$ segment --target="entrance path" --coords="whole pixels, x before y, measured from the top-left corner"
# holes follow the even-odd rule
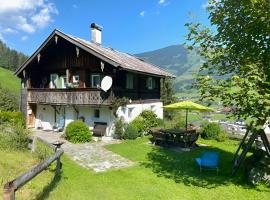
[[[96,172],[103,172],[110,169],[116,169],[130,166],[134,163],[127,159],[104,148],[104,146],[108,144],[114,144],[120,142],[116,140],[109,140],[90,143],[78,144],[73,144],[61,138],[60,139],[61,133],[50,131],[45,131],[35,130],[35,136],[45,140],[51,143],[60,140],[66,142],[62,146],[65,153],[73,160],[80,165],[86,168],[92,169]]]

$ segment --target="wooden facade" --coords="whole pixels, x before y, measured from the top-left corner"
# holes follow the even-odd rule
[[[82,105],[109,105],[113,96],[122,97],[126,97],[133,101],[137,101],[151,99],[160,99],[160,77],[146,74],[133,72],[124,70],[121,66],[116,67],[79,48],[62,38],[58,38],[57,42],[53,37],[44,48],[40,52],[38,57],[29,63],[27,68],[20,74],[24,87],[22,90],[22,100],[21,105],[23,110],[27,110],[25,101],[32,104],[37,103],[63,105],[69,104]],[[51,74],[57,74],[59,77],[64,75],[68,83],[73,83],[73,76],[78,75],[79,77],[79,82],[76,88],[71,88],[67,89],[63,88],[50,88],[50,78]],[[91,86],[91,75],[98,74],[102,77],[107,76],[111,76],[113,80],[113,86],[108,92],[104,92],[97,88]],[[133,87],[128,89],[126,88],[127,74],[131,74],[133,78]],[[152,80],[155,83],[151,89],[147,88],[147,80],[150,76]]]

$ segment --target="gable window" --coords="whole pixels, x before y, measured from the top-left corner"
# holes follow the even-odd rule
[[[133,89],[134,87],[134,78],[133,74],[129,74],[129,72],[126,76],[126,88],[129,89]]]
[[[152,77],[148,77],[146,81],[146,88],[150,90],[155,88],[156,87],[155,82],[155,81]]]
[[[96,89],[96,87],[100,86],[101,80],[101,75],[99,74],[92,74],[91,77],[91,87],[95,87]]]
[[[100,116],[100,110],[99,109],[95,109],[94,112],[94,116],[95,118],[99,118]]]

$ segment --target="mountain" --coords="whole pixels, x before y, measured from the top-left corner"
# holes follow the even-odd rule
[[[183,45],[174,45],[163,48],[152,51],[136,54],[134,55],[144,60],[152,63],[157,65],[166,70],[176,75],[178,77],[174,81],[174,85],[176,92],[184,92],[190,89],[195,80],[194,76],[198,71],[202,63],[202,61],[199,55],[197,55],[195,51],[190,51]]]
[[[20,52],[18,52],[15,50],[11,49],[4,43],[0,40],[0,66],[7,69],[14,71],[28,58],[27,56]]]

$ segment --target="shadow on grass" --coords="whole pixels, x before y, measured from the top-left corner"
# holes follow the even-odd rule
[[[53,191],[56,187],[61,179],[62,173],[62,172],[58,173],[55,173],[54,177],[48,185],[43,189],[41,193],[39,193],[36,197],[36,199],[43,200],[47,199],[49,196],[51,191]]]
[[[149,168],[160,177],[164,177],[169,179],[173,179],[177,183],[183,183],[188,186],[195,186],[199,187],[208,188],[208,189],[217,187],[221,185],[234,184],[241,185],[247,188],[251,188],[245,181],[243,169],[239,170],[237,176],[231,178],[232,161],[234,154],[215,147],[202,147],[193,150],[189,152],[175,152],[175,151],[160,147],[154,147],[152,151],[147,155],[148,158],[146,162],[142,162],[141,165],[147,168]],[[199,168],[195,161],[195,157],[200,157],[201,153],[205,151],[216,151],[220,153],[219,173],[217,176],[216,171],[212,170],[203,170],[201,174]]]

